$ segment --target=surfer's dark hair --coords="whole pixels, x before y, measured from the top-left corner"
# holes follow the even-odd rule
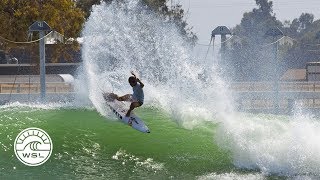
[[[130,76],[128,79],[129,84],[131,82],[135,83],[136,82],[136,78],[134,76]]]

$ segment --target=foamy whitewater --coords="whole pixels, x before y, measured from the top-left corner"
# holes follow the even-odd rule
[[[89,87],[87,91],[83,91],[89,98],[99,113],[103,115],[109,115],[103,104],[102,91],[115,93],[121,95],[131,93],[131,88],[127,81],[131,70],[137,73],[145,85],[144,89],[145,95],[145,106],[154,106],[167,112],[183,127],[191,129],[202,123],[207,121],[215,123],[219,122],[215,138],[219,145],[232,153],[234,165],[240,168],[258,170],[267,175],[276,174],[289,176],[304,175],[311,175],[320,176],[320,126],[319,119],[298,114],[293,117],[269,115],[259,115],[241,114],[234,111],[232,99],[226,82],[221,79],[216,71],[217,67],[209,61],[200,61],[192,56],[192,50],[184,39],[179,34],[178,28],[173,24],[164,20],[159,14],[155,14],[137,0],[125,0],[121,3],[115,1],[108,5],[104,3],[93,7],[92,13],[85,25],[83,32],[84,41],[82,52],[84,64],[82,77],[84,80],[79,82],[79,87]],[[198,78],[198,74],[202,73],[205,69],[211,72],[206,82]],[[209,176],[220,177],[220,175],[213,174]],[[259,174],[252,177],[261,178]],[[206,179],[207,175],[199,178]]]
[[[146,105],[151,104],[164,109],[177,117],[182,124],[186,118],[189,122],[201,118],[208,119],[213,119],[212,109],[216,113],[221,112],[221,107],[226,106],[224,100],[217,93],[222,91],[204,85],[198,78],[198,74],[202,72],[205,64],[196,64],[190,55],[190,48],[180,35],[176,26],[172,23],[166,22],[160,17],[147,9],[137,1],[124,1],[127,3],[113,3],[109,6],[103,3],[102,5],[94,7],[92,14],[85,26],[83,33],[84,38],[83,53],[85,72],[87,74],[89,89],[89,96],[91,100],[101,114],[107,114],[101,106],[103,103],[100,93],[102,89],[106,91],[112,91],[120,95],[124,94],[131,93],[131,88],[127,81],[131,70],[137,72],[145,84],[145,95]],[[217,86],[223,82],[212,81],[212,85]],[[224,105],[218,105],[217,102],[223,102]],[[208,111],[208,106],[214,107]]]

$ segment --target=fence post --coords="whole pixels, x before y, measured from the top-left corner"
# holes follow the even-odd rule
[[[288,99],[288,114],[290,114],[290,116],[293,112],[294,104],[294,100],[292,99]]]

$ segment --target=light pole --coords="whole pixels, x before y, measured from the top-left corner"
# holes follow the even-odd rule
[[[225,58],[226,45],[225,40],[226,42],[226,35],[231,35],[231,31],[225,26],[219,26],[215,28],[212,32],[212,35],[211,33],[213,40],[216,35],[221,35],[221,60]],[[214,43],[213,41],[213,45],[214,47]]]
[[[274,109],[274,113],[278,114],[279,112],[279,71],[278,54],[278,42],[275,42],[273,47],[274,57],[274,78],[273,76],[274,84],[273,89],[274,95],[273,99]],[[275,27],[274,28],[270,28],[266,33],[265,35],[274,37],[273,38],[273,42],[275,41],[277,36],[283,36],[283,33],[279,28]]]
[[[316,39],[320,40],[320,32],[319,30],[316,34]]]
[[[46,77],[45,64],[45,39],[44,41],[45,34],[46,32],[51,30],[50,26],[44,21],[35,21],[29,28],[29,33],[34,32],[39,32],[39,36],[40,40],[39,44],[40,60],[40,77],[41,95],[41,101],[44,102],[45,102],[46,98],[46,82],[45,75]]]

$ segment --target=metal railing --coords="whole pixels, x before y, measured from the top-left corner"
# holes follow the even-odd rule
[[[234,82],[230,84],[230,86],[231,90],[236,91],[272,91],[273,89],[274,83],[272,82]],[[280,82],[279,85],[279,90],[282,91],[312,91],[314,92],[319,91],[320,93],[320,82]]]
[[[40,83],[20,83],[4,82],[0,82],[0,93],[19,93],[23,94],[34,93],[40,93],[41,88],[40,87]],[[49,93],[59,93],[74,92],[74,89],[72,84],[68,83],[59,83],[61,82],[56,83],[50,82],[51,83],[46,83],[46,91]]]
[[[298,105],[304,108],[320,108],[320,82],[279,82],[279,89],[278,96],[275,95],[274,86],[274,82],[236,82],[230,84],[229,88],[233,93],[236,98],[236,103],[239,109],[244,110],[269,110],[275,107],[274,101],[276,96],[279,104],[278,103],[279,108],[283,111],[291,112],[295,104],[300,104]]]

